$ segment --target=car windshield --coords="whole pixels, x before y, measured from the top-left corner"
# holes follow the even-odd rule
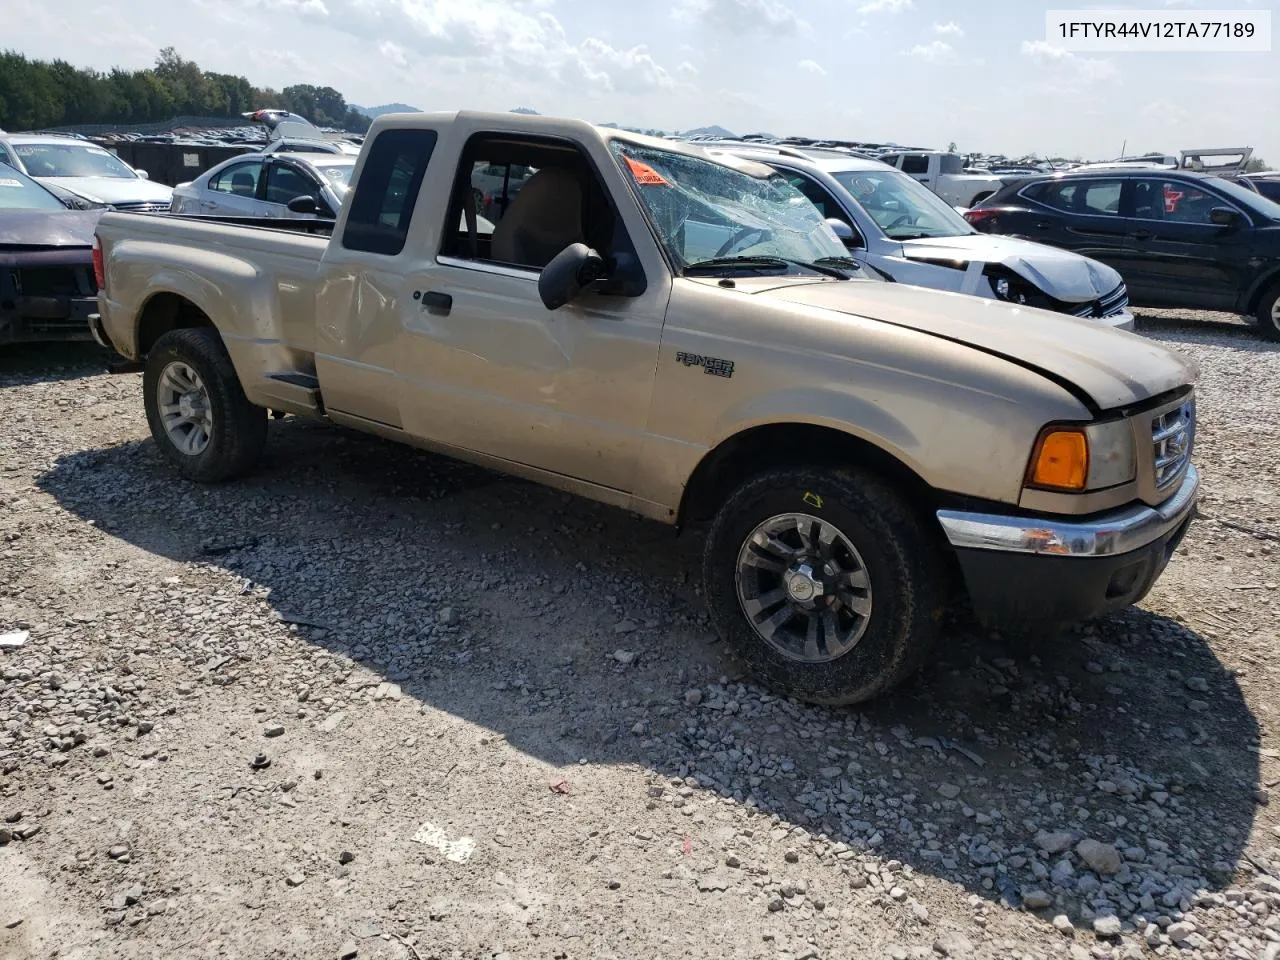
[[[630,177],[664,248],[680,270],[722,258],[760,258],[809,264],[831,258],[844,260],[848,253],[814,205],[780,175],[760,165],[741,160],[742,169],[690,155],[616,140],[612,148],[621,169]]]
[[[136,174],[125,164],[107,150],[92,144],[61,144],[38,143],[34,144],[14,144],[13,148],[31,176],[40,177],[136,178]]]
[[[9,210],[63,210],[67,209],[56,197],[37,183],[7,165],[0,165],[0,209]]]
[[[313,163],[314,169],[340,194],[349,187],[351,175],[354,169],[354,164],[326,164],[322,162]]]
[[[911,177],[891,169],[853,171],[835,171],[831,174],[849,193],[890,239],[901,240],[969,235],[976,232],[954,208]]]
[[[1280,204],[1232,181],[1223,179],[1213,184],[1228,197],[1259,216],[1272,220],[1280,220]]]

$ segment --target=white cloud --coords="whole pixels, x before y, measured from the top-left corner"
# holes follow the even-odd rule
[[[688,24],[703,22],[722,30],[738,34],[763,31],[787,34],[804,34],[809,32],[809,24],[796,11],[777,0],[677,0],[671,12],[676,21]]]
[[[378,49],[383,58],[394,65],[402,68],[408,65],[408,61],[405,49],[399,45],[389,40],[383,42],[379,45]]]
[[[907,55],[931,62],[939,62],[951,59],[955,54],[954,48],[949,44],[941,40],[934,40],[927,44],[917,44],[907,51]]]
[[[815,61],[810,59],[804,59],[797,62],[797,67],[804,72],[819,76],[824,76],[828,73],[822,66]]]
[[[963,29],[953,21],[944,23],[933,23],[933,31],[937,34],[947,36],[963,37],[964,33]]]
[[[637,92],[662,89],[670,89],[676,86],[676,81],[667,70],[658,64],[643,45],[639,45],[626,50],[616,49],[596,37],[589,37],[578,47],[579,61],[586,69],[590,77],[602,83],[610,90],[627,89]]]
[[[689,76],[695,76],[699,74],[699,69],[694,65],[688,61],[683,61],[678,65],[677,70],[680,73]]]
[[[914,0],[869,0],[857,8],[858,13],[864,15],[883,13],[896,14],[908,9],[914,9]]]
[[[1039,63],[1063,71],[1086,83],[1104,80],[1116,75],[1118,71],[1111,60],[1080,57],[1071,52],[1042,40],[1022,41],[1020,50],[1021,54]]]

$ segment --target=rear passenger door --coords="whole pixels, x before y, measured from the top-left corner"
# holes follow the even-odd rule
[[[1033,214],[1019,233],[1029,239],[1068,249],[1112,266],[1121,271],[1125,253],[1127,227],[1121,215],[1124,186],[1123,178],[1066,178],[1059,180],[1048,180],[1033,184],[1023,191],[1024,198],[1030,198],[1039,209],[1038,215]]]

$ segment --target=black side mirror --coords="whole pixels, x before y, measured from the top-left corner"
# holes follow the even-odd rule
[[[1232,228],[1236,228],[1242,225],[1243,219],[1240,213],[1234,209],[1229,207],[1213,207],[1210,212],[1210,219],[1213,224],[1224,227]]]
[[[298,214],[320,214],[320,205],[314,197],[307,195],[300,195],[290,200],[287,204],[287,209],[292,212]]]
[[[607,276],[608,268],[603,258],[594,250],[582,243],[573,243],[557,254],[542,270],[538,282],[539,296],[547,309],[554,310],[570,302],[588,285]]]

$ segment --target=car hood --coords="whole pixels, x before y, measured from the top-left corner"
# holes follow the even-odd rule
[[[791,284],[760,284],[757,296],[869,318],[968,345],[1071,384],[1090,397],[1100,410],[1110,410],[1138,403],[1156,395],[1194,382],[1198,370],[1177,354],[1143,337],[1058,313],[960,294],[876,281],[829,281]]]
[[[113,204],[122,203],[151,202],[169,203],[171,199],[172,188],[139,178],[87,177],[47,177],[40,180],[60,187],[87,199]]]
[[[953,237],[925,238],[902,241],[903,255],[910,260],[978,262],[1003,265],[1054,299],[1073,303],[1090,302],[1113,291],[1122,282],[1120,274],[1109,266],[1066,250],[1012,237],[980,233]]]
[[[94,230],[102,211],[7,210],[0,212],[0,250],[8,246],[91,247],[94,239]]]

